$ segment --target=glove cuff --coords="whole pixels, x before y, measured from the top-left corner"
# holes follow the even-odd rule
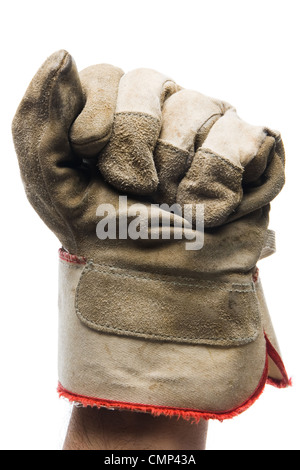
[[[90,264],[83,258],[77,258],[61,250],[60,255],[60,301],[59,344],[59,394],[74,402],[85,405],[113,407],[150,412],[154,414],[176,415],[189,419],[224,419],[233,417],[246,409],[258,398],[267,382],[283,388],[290,383],[277,349],[265,335],[264,322],[270,326],[259,280],[251,281],[260,320],[256,326],[256,332],[252,339],[238,344],[230,342],[224,346],[205,342],[184,341],[172,338],[160,339],[144,336],[101,330],[81,318],[78,310],[83,278],[89,275]],[[104,295],[108,286],[104,279],[91,278],[97,285],[88,284],[83,288],[92,298],[96,288],[103,308],[108,300]],[[112,316],[118,305],[116,299],[112,299],[110,309]],[[142,297],[138,304],[131,303],[131,307],[137,310],[141,307]],[[155,313],[156,292],[152,297],[153,313]],[[127,291],[127,299],[132,301],[131,292]],[[122,292],[123,302],[126,305],[126,296]],[[179,297],[181,287],[175,286]],[[142,273],[136,273],[136,277],[142,277]],[[189,286],[188,291],[193,293],[193,288]],[[119,318],[121,327],[123,318]],[[114,290],[118,290],[118,282]],[[238,295],[246,295],[244,291]]]

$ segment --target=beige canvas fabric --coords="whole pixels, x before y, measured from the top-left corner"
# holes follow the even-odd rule
[[[74,61],[66,51],[60,51],[49,58],[33,79],[17,112],[13,124],[13,136],[27,195],[34,208],[59,239],[66,253],[78,256],[61,262],[60,295],[60,334],[59,371],[61,386],[74,396],[172,408],[173,412],[187,408],[206,413],[225,413],[239,408],[262,388],[266,380],[267,357],[270,350],[269,374],[276,381],[286,383],[277,343],[257,275],[257,260],[274,252],[274,234],[268,230],[270,203],[279,193],[284,183],[285,155],[280,133],[245,123],[230,104],[182,88],[170,78],[152,70],[140,69],[125,74],[118,68],[108,65],[93,66],[79,74]],[[159,210],[159,217],[170,219],[170,237],[166,239],[161,226],[153,238],[149,214],[161,204],[190,205],[192,217],[189,229],[184,231],[185,214],[171,214],[165,207]],[[114,211],[106,217],[107,228],[113,225],[116,216],[116,237],[99,240],[97,229],[101,216],[100,203]],[[199,236],[197,221],[199,203],[204,207],[204,244],[200,250],[187,249],[189,235]],[[119,228],[125,223],[127,229],[137,214],[140,228],[144,236],[133,238],[120,236]],[[120,206],[120,196],[126,196],[126,207]]]
[[[60,310],[59,361],[59,378],[64,387],[75,394],[117,401],[195,409],[219,413],[233,409],[242,404],[253,394],[263,374],[266,359],[265,344],[262,327],[260,327],[255,340],[238,347],[216,348],[212,346],[195,344],[170,341],[147,341],[137,336],[130,336],[100,333],[86,326],[75,313],[75,300],[74,295],[84,268],[60,261]]]

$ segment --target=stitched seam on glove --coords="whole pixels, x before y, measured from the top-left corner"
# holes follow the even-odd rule
[[[198,280],[186,277],[162,275],[156,274],[152,276],[141,272],[142,271],[131,271],[139,274],[129,274],[128,269],[117,268],[114,266],[103,264],[96,264],[90,261],[85,269],[86,272],[92,271],[94,272],[107,273],[108,270],[112,275],[124,278],[133,278],[139,280],[143,280],[156,282],[164,282],[172,284],[176,286],[181,286],[194,287],[206,289],[214,288],[228,292],[238,292],[242,293],[247,292],[254,292],[253,282],[245,283],[227,283],[223,281],[218,282],[206,280]],[[232,287],[236,285],[236,288],[224,287],[220,287],[220,285],[226,286],[227,285]]]
[[[241,174],[243,174],[244,170],[244,168],[235,164],[224,156],[220,155],[206,147],[202,147],[198,150],[201,150],[204,154],[204,152],[227,164],[227,165],[231,167],[237,172]]]
[[[156,146],[161,146],[165,148],[170,149],[174,151],[181,156],[183,154],[190,156],[190,152],[187,150],[176,146],[171,143],[161,139],[158,139]]]
[[[156,117],[146,113],[135,111],[120,111],[115,113],[115,118],[118,116],[131,116],[144,117],[150,120],[157,122],[158,122],[161,120]]]

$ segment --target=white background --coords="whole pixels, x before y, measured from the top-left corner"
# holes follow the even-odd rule
[[[80,70],[90,65],[104,62],[116,65],[127,71],[140,67],[153,68],[172,77],[183,86],[228,101],[236,107],[240,116],[251,123],[280,130],[286,148],[287,166],[287,182],[283,191],[273,204],[270,227],[277,232],[277,254],[259,264],[266,295],[288,373],[293,377],[294,386],[287,390],[278,390],[268,386],[259,401],[245,413],[231,421],[210,422],[207,449],[212,450],[300,449],[299,422],[299,336],[300,332],[299,307],[299,174],[300,170],[299,129],[299,44],[299,0],[218,0],[148,0],[97,0],[1,1],[1,109],[1,268],[0,379],[0,449],[5,450],[52,450],[61,448],[70,411],[69,405],[56,396],[57,370],[57,251],[60,244],[39,219],[25,198],[11,137],[11,121],[18,105],[33,75],[48,56],[59,49],[66,49],[73,55]]]

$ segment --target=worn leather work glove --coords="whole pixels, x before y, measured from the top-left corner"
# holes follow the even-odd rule
[[[112,407],[181,416],[188,419],[229,418],[243,411],[258,397],[267,381],[281,387],[289,384],[266,305],[256,265],[259,259],[274,252],[274,234],[268,230],[269,203],[280,191],[284,183],[284,150],[279,134],[266,128],[250,126],[241,120],[229,104],[183,89],[172,80],[152,70],[141,69],[125,74],[115,66],[103,65],[90,67],[79,74],[71,56],[63,50],[47,59],[30,85],[13,121],[13,136],[27,195],[34,208],[63,244],[60,254],[59,394],[85,405]],[[188,249],[191,235],[198,236],[197,218],[199,203],[204,207],[204,246],[200,249]],[[159,222],[153,235],[149,218],[153,213]],[[164,236],[164,220],[167,215],[170,222],[169,238]],[[190,218],[176,209],[188,204]],[[175,212],[161,204],[177,204]],[[108,237],[100,236],[106,226]]]

